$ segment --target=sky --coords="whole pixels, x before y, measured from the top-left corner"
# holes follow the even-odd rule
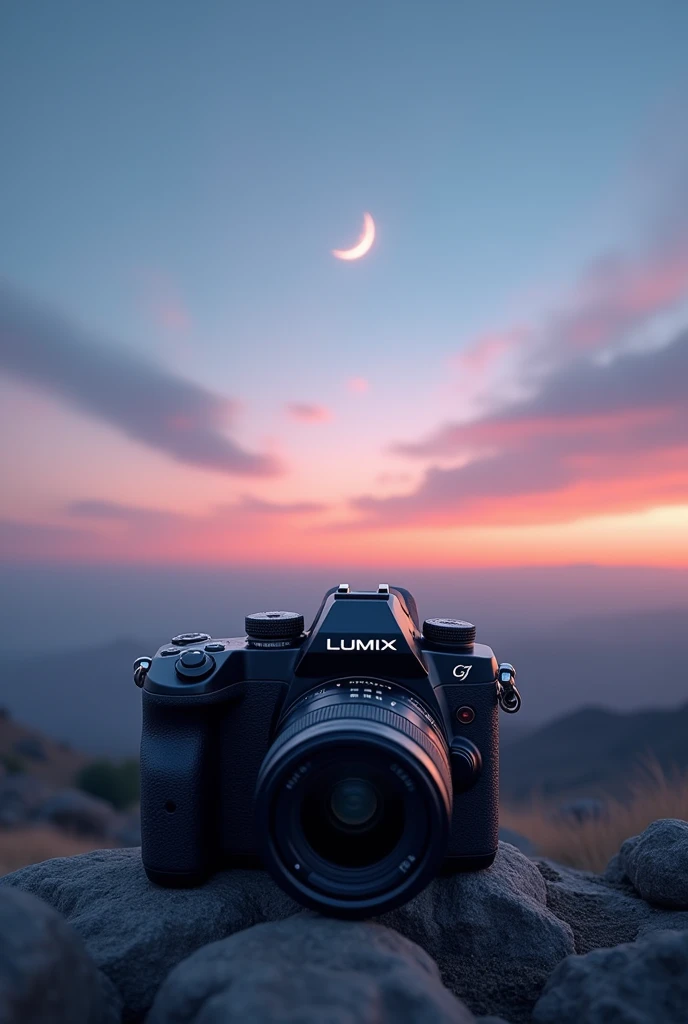
[[[22,564],[312,566],[344,562],[427,567],[604,565],[688,569],[688,146],[685,142],[687,5],[679,0],[566,4],[538,2],[281,2],[100,4],[64,0],[59,4],[4,4],[0,18],[0,560]],[[345,262],[331,252],[355,245],[367,212],[375,219],[376,240],[365,257]]]

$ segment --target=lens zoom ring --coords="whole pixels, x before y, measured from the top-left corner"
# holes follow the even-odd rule
[[[278,735],[272,749],[274,753],[294,735],[303,731],[311,726],[330,721],[345,719],[360,719],[387,725],[403,733],[419,745],[428,755],[441,772],[450,793],[451,791],[450,772],[446,750],[414,724],[401,715],[387,708],[370,703],[361,704],[349,703],[329,705],[318,708],[299,716]]]

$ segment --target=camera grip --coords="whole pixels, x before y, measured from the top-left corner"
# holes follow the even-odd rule
[[[215,752],[208,706],[196,706],[186,699],[163,697],[143,691],[143,722],[141,746],[141,791],[142,861],[148,877],[158,884],[169,887],[182,887],[200,884],[214,867],[210,862],[211,853],[217,846],[213,832],[210,796]]]

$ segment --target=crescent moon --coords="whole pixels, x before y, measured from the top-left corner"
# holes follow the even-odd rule
[[[363,231],[357,243],[352,248],[342,250],[336,249],[332,250],[332,255],[339,259],[349,261],[356,260],[366,255],[369,251],[374,243],[376,232],[375,224],[372,216],[368,212],[364,212],[364,220]]]

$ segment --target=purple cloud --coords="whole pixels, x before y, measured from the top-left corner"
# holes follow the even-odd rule
[[[127,436],[184,463],[232,475],[269,476],[279,472],[280,467],[271,456],[245,450],[223,431],[224,424],[235,410],[235,403],[125,350],[107,346],[56,314],[16,294],[6,285],[0,283],[0,369],[60,398],[72,407],[111,425]]]
[[[688,501],[688,407],[685,382],[688,378],[688,330],[663,349],[626,353],[605,366],[586,360],[553,373],[536,396],[468,424],[447,424],[422,441],[396,445],[395,452],[410,458],[467,460],[460,467],[429,467],[419,488],[411,494],[381,499],[366,495],[353,502],[368,523],[536,522],[573,519],[580,516],[611,511],[645,508],[664,502]]]

